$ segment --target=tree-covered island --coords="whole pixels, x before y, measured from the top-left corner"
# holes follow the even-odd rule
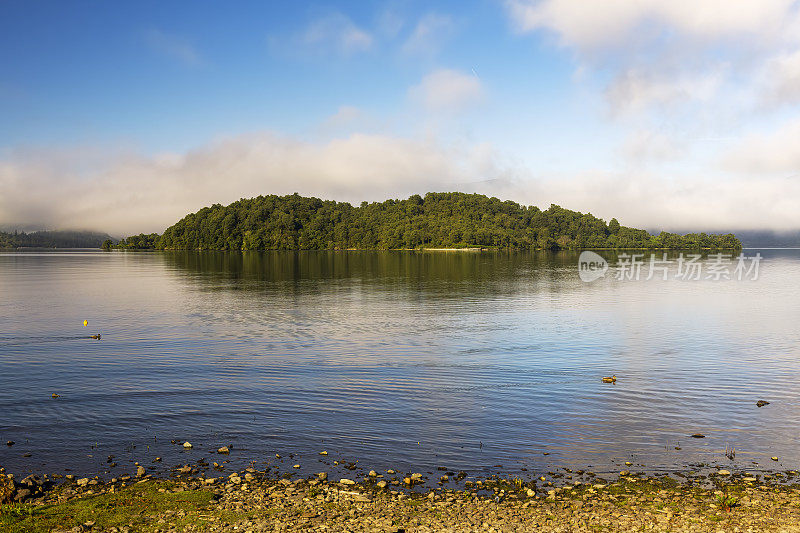
[[[227,206],[215,204],[188,215],[165,230],[162,235],[155,234],[131,236],[115,244],[108,240],[103,247],[130,249],[237,250],[295,250],[461,248],[468,247],[553,250],[566,249],[739,249],[742,243],[732,234],[718,235],[704,233],[681,235],[664,232],[654,235],[644,230],[621,226],[615,218],[607,223],[599,218],[553,205],[545,210],[478,194],[451,192],[411,196],[407,199],[368,203],[364,202],[359,206],[295,194],[284,196],[271,195],[239,200]]]

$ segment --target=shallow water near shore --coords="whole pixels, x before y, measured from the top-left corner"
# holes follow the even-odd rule
[[[65,252],[0,253],[0,465],[13,472],[129,473],[134,460],[155,469],[206,459],[243,467],[285,456],[281,468],[305,473],[322,471],[320,461],[357,461],[366,468],[429,471],[441,466],[478,475],[545,471],[561,466],[611,472],[627,460],[648,470],[686,470],[701,462],[751,470],[797,469],[800,465],[797,437],[800,426],[800,304],[800,250],[763,250],[758,280],[615,280],[612,274],[587,284],[578,277],[578,254],[473,252],[284,252],[235,254],[190,252],[139,253]],[[228,457],[211,453],[223,445],[232,447]],[[723,455],[727,444],[737,450],[733,462]],[[617,374],[616,384],[602,383],[600,377]],[[600,252],[612,262],[617,254]]]

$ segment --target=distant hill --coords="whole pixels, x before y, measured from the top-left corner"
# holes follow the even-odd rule
[[[108,234],[88,231],[38,231],[29,233],[21,232],[0,232],[0,248],[25,248],[29,247],[42,248],[99,248],[107,240],[112,240]]]
[[[800,230],[792,231],[769,231],[744,230],[736,232],[744,247],[757,248],[761,247],[765,248],[776,247],[774,248],[796,247],[800,247]]]
[[[742,245],[734,235],[687,234],[681,235],[663,232],[654,236],[644,230],[621,226],[616,219],[606,222],[592,215],[568,210],[555,205],[545,210],[483,195],[452,192],[415,195],[407,199],[368,203],[355,207],[348,203],[329,201],[297,195],[280,196],[272,195],[240,200],[227,206],[216,204],[185,217],[161,234],[131,236],[117,244],[117,248],[138,249],[246,250],[344,249],[402,249],[460,247],[479,247],[529,249],[637,248],[668,249],[736,249]]]

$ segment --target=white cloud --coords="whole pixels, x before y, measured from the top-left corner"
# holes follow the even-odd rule
[[[344,105],[339,107],[336,112],[323,121],[321,128],[324,130],[336,130],[342,128],[350,127],[363,121],[366,117],[364,112],[356,106]]]
[[[151,157],[124,151],[113,154],[97,149],[31,150],[14,152],[0,162],[0,225],[98,229],[120,234],[160,231],[186,214],[213,203],[227,204],[240,198],[266,194],[289,194],[293,192],[355,202],[421,193],[457,183],[484,179],[492,167],[489,153],[469,147],[446,147],[435,142],[385,136],[357,134],[320,143],[310,143],[266,133],[223,140],[183,154],[167,154]]]
[[[371,34],[358,26],[348,17],[340,13],[336,13],[318,19],[312,22],[302,34],[301,41],[308,46],[312,46],[324,51],[332,49],[340,53],[347,54],[366,51],[372,48],[374,40]]]
[[[753,134],[746,137],[728,153],[723,156],[722,167],[731,172],[747,174],[759,177],[769,174],[800,174],[800,117],[786,123],[776,130],[767,134]],[[800,205],[800,198],[796,198],[797,205]]]
[[[414,29],[405,42],[402,47],[403,52],[409,54],[418,54],[422,55],[433,54],[439,51],[444,42],[452,35],[455,26],[450,16],[433,13],[429,13],[422,17],[418,22]]]
[[[670,78],[637,69],[629,69],[619,75],[608,87],[606,96],[613,112],[638,112],[645,111],[654,105],[662,106],[675,103],[684,104],[692,100],[707,101],[712,100],[723,82],[723,75],[719,72],[714,72],[675,78]]]
[[[800,201],[800,178],[789,180],[782,177],[766,178],[755,180],[745,177],[734,178],[688,173],[665,179],[662,175],[637,171],[633,173],[618,173],[598,172],[545,181],[539,190],[555,203],[571,209],[588,211],[607,220],[611,217],[617,217],[622,224],[635,227],[676,231],[725,231],[744,228],[753,229],[791,230],[800,228],[796,208]]]
[[[765,75],[767,86],[765,90],[764,100],[770,104],[795,103],[800,101],[800,48],[792,53],[781,54],[770,59],[767,65]]]
[[[677,99],[688,101],[699,99],[710,101],[727,83],[743,86],[751,85],[755,108],[758,100],[797,100],[800,96],[800,4],[795,0],[683,0],[609,0],[601,2],[586,2],[582,0],[507,0],[506,7],[512,23],[520,32],[546,31],[556,35],[560,44],[577,52],[581,71],[591,65],[612,75],[608,93],[618,104],[621,96],[630,96],[633,104],[641,109]],[[770,68],[760,68],[767,62]]]
[[[745,35],[756,35],[764,39],[776,38],[776,29],[783,29],[795,12],[795,0],[672,0],[607,0],[600,2],[587,2],[583,0],[507,0],[506,5],[513,24],[521,32],[543,29],[552,31],[559,35],[562,44],[586,50],[596,46],[624,46],[630,43],[631,36],[646,27],[651,28],[650,37],[657,38],[664,37],[659,30],[669,28],[686,37],[704,41],[710,38],[741,37]]]
[[[621,153],[627,160],[639,164],[643,164],[651,161],[660,162],[678,159],[686,153],[686,145],[670,135],[661,132],[644,129],[640,129],[632,133],[625,142],[621,149]]]
[[[178,36],[172,35],[156,29],[151,29],[144,34],[146,44],[154,51],[178,61],[188,66],[197,66],[203,64],[200,55],[192,44],[185,39]]]
[[[689,173],[674,176],[669,181],[641,170],[629,173],[589,172],[576,175],[535,176],[525,167],[508,165],[490,144],[444,145],[433,139],[416,139],[360,134],[314,143],[263,132],[219,141],[188,152],[147,157],[130,151],[90,148],[16,150],[0,161],[0,224],[21,227],[82,228],[108,231],[118,236],[142,232],[161,231],[188,213],[214,203],[226,204],[238,199],[263,194],[301,194],[356,203],[427,192],[457,190],[482,193],[544,208],[553,203],[606,218],[617,217],[624,225],[677,230],[717,230],[735,228],[798,229],[797,207],[800,203],[800,178],[773,177],[754,180],[747,176],[722,179]]]
[[[377,27],[380,34],[387,38],[392,39],[396,37],[400,32],[405,24],[404,17],[394,9],[387,7],[377,16]]]
[[[448,69],[439,69],[425,76],[418,85],[413,86],[409,90],[410,97],[423,105],[430,111],[459,111],[470,105],[480,101],[484,95],[484,90],[481,82],[476,76]]]
[[[617,128],[630,130],[619,150],[627,165],[661,172],[666,183],[675,180],[665,163],[675,164],[683,170],[694,169],[696,175],[715,176],[726,196],[752,189],[753,198],[759,199],[766,190],[782,197],[779,186],[763,177],[764,173],[797,172],[799,159],[796,147],[800,127],[791,125],[771,133],[748,137],[750,131],[777,118],[768,114],[780,111],[784,120],[800,122],[800,114],[787,106],[800,102],[800,3],[796,0],[606,0],[598,3],[579,0],[507,0],[505,6],[513,26],[521,33],[536,33],[554,36],[559,45],[574,53],[578,83],[588,85],[605,84],[605,101]],[[729,142],[690,144],[689,140],[723,137],[747,137],[731,154],[723,153]],[[755,176],[766,181],[761,190],[752,182]],[[683,191],[697,190],[692,183],[684,182]],[[761,202],[766,210],[772,211],[767,202]],[[687,205],[695,201],[686,196]]]

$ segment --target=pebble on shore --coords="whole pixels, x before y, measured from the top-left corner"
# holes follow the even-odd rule
[[[128,495],[119,500],[115,512],[130,513],[130,531],[155,528],[163,532],[213,530],[221,532],[325,530],[334,531],[397,531],[399,523],[405,530],[422,531],[586,531],[605,530],[628,531],[794,531],[800,520],[800,496],[790,487],[777,480],[796,477],[792,472],[765,474],[761,486],[754,485],[756,477],[716,469],[717,476],[697,473],[685,486],[663,477],[620,473],[616,482],[588,472],[577,475],[570,473],[570,484],[539,489],[537,480],[507,479],[497,476],[465,483],[466,489],[388,490],[388,481],[358,483],[343,477],[338,484],[325,482],[327,475],[306,479],[269,479],[258,474],[267,474],[250,468],[225,478],[192,477],[165,482],[148,478],[131,485],[131,490],[154,490],[166,494],[200,491],[214,495],[209,504],[179,515],[170,507],[143,515]],[[16,493],[17,497],[53,508],[86,495],[109,494],[126,490],[124,481],[131,476],[123,476],[108,483],[88,478],[65,483],[48,494],[33,493],[37,482],[31,478]],[[102,516],[91,517],[94,529],[120,533],[126,529],[108,524]],[[67,513],[55,513],[64,516],[61,526],[87,528]],[[188,526],[177,518],[190,518]],[[409,481],[423,476],[406,475]],[[179,502],[193,501],[182,495]],[[699,480],[711,486],[697,486]],[[269,513],[253,512],[269,508]],[[561,475],[550,475],[555,482]]]

